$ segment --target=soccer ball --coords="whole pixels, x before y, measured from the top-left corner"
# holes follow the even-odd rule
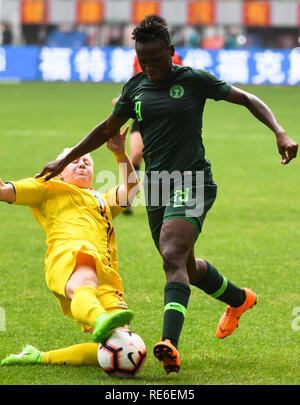
[[[135,376],[142,368],[146,359],[146,347],[144,342],[138,334],[126,328],[117,328],[103,345],[99,343],[98,354],[98,361],[100,366],[107,374],[112,376],[129,378]]]

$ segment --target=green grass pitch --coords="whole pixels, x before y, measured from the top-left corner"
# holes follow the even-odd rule
[[[118,380],[107,376],[99,367],[43,366],[17,366],[0,368],[0,385],[132,385],[216,385],[298,385],[300,380],[300,321],[296,317],[300,304],[299,272],[300,260],[300,172],[299,157],[286,166],[281,166],[274,135],[245,109],[228,103],[208,101],[205,108],[203,134],[207,157],[211,160],[215,180],[218,184],[218,197],[206,220],[195,249],[196,255],[207,259],[233,282],[242,287],[246,286],[256,291],[258,298],[258,305],[242,317],[238,328],[233,335],[223,340],[215,338],[216,326],[226,306],[193,287],[188,310],[180,341],[181,365],[180,374],[167,375],[152,354],[152,347],[160,337],[162,327],[164,275],[160,258],[151,239],[144,207],[135,207],[133,217],[121,215],[115,221],[119,251],[119,268],[129,306],[136,314],[131,328],[142,336],[148,348],[148,357],[143,371],[133,380]],[[121,84],[106,84],[24,83],[17,85],[0,85],[0,177],[5,181],[29,177],[40,171],[46,162],[55,159],[64,147],[73,146],[112,111],[111,99],[121,92]],[[19,351],[23,345],[29,343],[45,351],[92,340],[75,323],[62,315],[54,297],[48,290],[44,281],[43,264],[45,250],[45,237],[26,207],[13,207],[2,203],[0,207],[0,305],[1,309],[0,358]],[[244,87],[268,103],[291,137],[299,143],[299,87]],[[116,165],[105,145],[93,153],[96,174],[101,170],[116,170]],[[94,188],[100,187],[95,178]]]

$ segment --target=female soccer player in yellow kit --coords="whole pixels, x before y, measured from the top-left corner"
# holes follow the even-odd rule
[[[93,162],[89,154],[70,163],[59,176],[46,183],[43,179],[30,178],[18,181],[4,183],[0,178],[0,201],[21,205],[29,206],[35,218],[47,235],[47,251],[45,261],[45,272],[46,282],[50,290],[56,297],[63,313],[79,323],[84,331],[93,332],[93,341],[103,343],[116,328],[128,324],[133,315],[123,298],[123,287],[117,268],[117,253],[115,235],[112,219],[125,210],[139,190],[139,182],[131,162],[125,151],[125,140],[129,126],[123,133],[119,133],[108,141],[107,146],[113,152],[120,169],[124,184],[116,187],[102,195],[91,188],[93,176]],[[42,360],[49,363],[95,364],[98,344],[89,343],[43,354],[28,345],[19,356],[12,355],[2,361],[2,365]]]

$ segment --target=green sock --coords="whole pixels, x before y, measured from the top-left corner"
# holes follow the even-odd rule
[[[231,283],[225,276],[221,275],[215,267],[206,261],[207,267],[207,272],[205,278],[195,286],[201,289],[208,294],[217,299],[228,304],[233,307],[237,307],[243,304],[245,300],[245,291]]]
[[[183,325],[185,316],[191,291],[189,285],[179,282],[167,282],[165,286],[164,295],[164,316],[163,325],[162,340],[170,339],[173,345],[177,348],[178,346],[179,339]]]

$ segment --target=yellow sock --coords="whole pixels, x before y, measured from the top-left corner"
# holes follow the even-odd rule
[[[85,365],[98,365],[98,361],[97,354],[99,344],[95,343],[84,343],[71,346],[66,348],[45,352],[43,358],[43,364],[63,365],[63,364],[76,366]]]
[[[78,288],[74,292],[70,307],[72,315],[76,320],[88,325],[93,329],[95,319],[100,315],[106,312],[96,296],[97,292],[96,288],[90,285],[86,285]]]

